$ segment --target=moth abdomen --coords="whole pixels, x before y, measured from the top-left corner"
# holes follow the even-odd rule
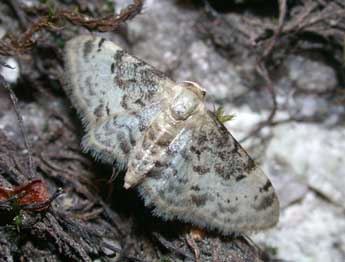
[[[133,187],[137,185],[158,165],[155,164],[165,157],[168,148],[179,132],[181,128],[171,116],[165,111],[160,114],[151,124],[146,131],[145,135],[143,137],[134,149],[129,160],[127,173],[125,177],[125,188]],[[138,158],[139,155],[142,158]]]

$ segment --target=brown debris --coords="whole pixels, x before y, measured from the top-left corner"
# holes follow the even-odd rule
[[[56,8],[51,10],[52,7],[47,5],[36,8],[26,8],[26,12],[36,13],[40,13],[41,15],[36,22],[35,22],[18,38],[11,37],[7,39],[0,41],[0,55],[8,56],[24,52],[32,48],[37,40],[33,40],[33,36],[43,30],[61,30],[59,24],[63,21],[67,21],[76,26],[81,26],[93,31],[107,32],[116,30],[120,25],[129,20],[134,18],[138,14],[140,13],[143,5],[143,0],[134,0],[134,3],[125,8],[118,16],[110,15],[99,18],[90,17],[79,13],[79,12],[64,8]],[[12,7],[16,6],[15,11],[19,10],[17,6],[10,1]],[[22,14],[20,16],[17,11],[17,17],[23,17]]]

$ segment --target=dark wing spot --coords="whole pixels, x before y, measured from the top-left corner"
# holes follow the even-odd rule
[[[249,158],[248,157],[248,161],[246,166],[245,167],[245,171],[249,173],[254,169],[255,169],[256,165],[255,166],[255,161],[253,159]]]
[[[231,152],[232,153],[237,153],[239,149],[239,144],[240,143],[236,142],[235,141],[234,146]]]
[[[94,90],[93,89],[92,83],[91,80],[91,76],[88,76],[85,81],[85,84],[87,88],[88,95],[91,96],[95,96],[96,94]]]
[[[175,169],[171,168],[170,174],[173,176],[176,176],[178,173],[179,172]]]
[[[129,144],[126,139],[125,135],[121,132],[117,134],[117,138],[119,142],[119,145],[122,151],[126,154],[128,154],[129,153],[131,148]]]
[[[200,195],[191,195],[191,199],[194,204],[199,207],[200,206],[204,206],[208,198],[207,199],[207,194],[204,194]]]
[[[223,177],[224,175],[225,177],[225,168],[223,163],[216,163],[214,166],[214,168],[217,174]]]
[[[262,197],[261,201],[256,205],[252,205],[252,206],[255,210],[260,211],[265,209],[271,206],[272,206],[273,203],[275,198],[275,194],[273,193],[269,195],[267,195]]]
[[[110,115],[110,111],[109,104],[107,104],[106,107],[106,112],[108,116]]]
[[[179,184],[186,184],[188,180],[187,178],[182,178],[180,177],[177,179]]]
[[[193,171],[201,175],[203,175],[209,172],[210,172],[210,168],[205,166],[193,166]]]
[[[198,185],[194,185],[193,187],[192,185],[190,189],[194,191],[200,191],[200,187]]]
[[[145,105],[140,98],[136,100],[133,102],[141,106],[142,107],[146,106]]]
[[[136,141],[134,136],[133,134],[133,130],[127,126],[129,138],[131,145],[134,146],[136,145]]]
[[[115,75],[114,80],[115,85],[116,83],[116,87],[121,88],[119,89],[125,90],[127,86],[126,82],[122,79],[121,78],[119,75]]]
[[[231,207],[231,206],[227,208],[228,211],[233,214],[238,212],[238,206]]]
[[[103,110],[104,106],[105,105],[101,104],[97,106],[94,111],[94,114],[97,118],[102,117],[103,117]]]
[[[83,49],[83,54],[84,58],[88,58],[87,57],[91,52],[93,48],[93,40],[87,40],[89,41],[85,42]]]
[[[202,145],[206,143],[207,141],[208,143],[208,139],[206,135],[204,134],[199,134],[201,135],[197,138],[198,140],[197,141],[199,142],[196,142],[200,145]]]
[[[126,111],[128,108],[127,99],[128,99],[127,95],[123,95],[122,99],[120,103],[120,104]]]
[[[190,150],[197,155],[199,160],[200,160],[201,152],[199,149],[194,146],[191,146]]]
[[[260,192],[264,192],[263,191],[267,192],[272,186],[271,182],[268,180],[267,181],[263,187],[259,189]]]
[[[228,212],[232,214],[236,213],[237,211],[238,213],[238,206],[232,206],[224,205],[220,202],[217,203],[218,207],[220,213],[228,213]]]
[[[157,137],[156,141],[155,141],[158,146],[163,147],[167,147],[171,144],[172,138],[170,135],[171,134],[166,133],[162,133],[161,136]],[[167,151],[168,154],[171,154],[176,153],[169,147]]]
[[[114,73],[115,71],[115,63],[112,63],[111,66],[111,73]]]
[[[102,37],[98,44],[98,48],[97,52],[100,52],[101,50],[101,48],[102,44],[107,40],[103,38]]]
[[[162,168],[168,168],[169,166],[169,162],[165,160],[166,161],[162,160],[158,160],[156,161],[155,162],[155,167],[159,169]]]
[[[236,182],[238,182],[247,177],[244,175],[240,175],[236,177]]]
[[[114,58],[114,59],[117,65],[120,65],[122,61],[123,56],[125,55],[125,51],[121,50],[119,50],[115,53]]]
[[[117,127],[118,123],[117,120],[117,116],[113,116],[112,121],[112,125],[115,127]]]

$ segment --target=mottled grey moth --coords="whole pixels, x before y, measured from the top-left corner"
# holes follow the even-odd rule
[[[145,201],[145,205],[153,207],[153,213],[166,219],[179,219],[199,226],[218,230],[225,234],[263,229],[271,227],[277,223],[279,215],[279,202],[270,181],[213,113],[207,109],[204,103],[205,91],[196,83],[187,81],[180,83],[176,83],[146,63],[130,55],[113,43],[102,38],[90,36],[79,36],[67,42],[65,59],[66,73],[66,90],[73,104],[81,116],[86,132],[82,142],[83,149],[90,152],[95,158],[111,163],[116,160],[119,169],[127,168],[124,187],[129,188],[135,187]]]

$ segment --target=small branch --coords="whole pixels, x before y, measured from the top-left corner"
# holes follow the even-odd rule
[[[276,43],[281,32],[283,31],[284,23],[286,15],[286,8],[287,10],[286,4],[286,0],[279,0],[279,16],[278,25],[275,31],[274,35],[271,39],[268,46],[265,50],[260,60],[258,61],[260,61],[269,56],[271,53]]]
[[[1,74],[0,76],[0,85],[1,85],[9,92],[9,96],[11,100],[14,110],[16,114],[20,130],[24,140],[25,147],[28,153],[28,157],[29,167],[28,176],[29,180],[31,180],[35,177],[34,172],[34,168],[32,156],[31,145],[28,138],[27,137],[24,128],[23,119],[17,107],[17,102],[18,100],[13,91]]]
[[[120,254],[120,253],[124,251],[121,248],[114,245],[112,245],[106,242],[102,242],[102,246],[110,250],[111,250],[116,253]],[[125,258],[131,260],[131,261],[140,262],[145,262],[145,260],[140,259],[140,258],[128,255],[124,255]]]
[[[27,11],[44,13],[45,15],[40,17],[32,26],[17,39],[14,38],[0,41],[0,55],[4,55],[7,56],[23,52],[32,48],[37,38],[33,39],[34,34],[44,29],[54,29],[58,28],[61,21],[66,20],[75,25],[81,26],[93,31],[107,32],[116,30],[121,24],[133,18],[142,11],[144,0],[134,0],[133,4],[130,5],[121,11],[121,13],[117,16],[112,15],[99,18],[95,18],[72,11],[68,9],[55,9],[52,15],[51,7],[47,6],[36,8],[26,8]]]
[[[69,10],[57,10],[55,17],[60,18],[64,18],[73,24],[82,26],[90,30],[95,30],[103,32],[113,31],[117,29],[119,25],[129,20],[134,18],[135,16],[141,12],[143,5],[143,0],[134,0],[134,3],[125,8],[121,12],[118,16],[108,16],[97,19],[98,18],[91,18],[87,16],[76,13]]]
[[[182,249],[178,248],[175,246],[169,241],[163,238],[159,233],[156,232],[152,233],[152,234],[159,243],[165,248],[176,256],[184,259],[187,258],[191,260],[195,258],[184,251]]]
[[[256,69],[259,74],[264,78],[267,84],[267,89],[269,92],[271,97],[272,103],[272,108],[269,115],[266,120],[262,120],[264,121],[258,123],[256,127],[251,131],[250,130],[249,134],[242,139],[240,140],[240,144],[252,136],[257,134],[263,128],[268,125],[272,123],[277,110],[277,104],[276,95],[272,81],[268,73],[266,66],[262,63],[257,65]]]

